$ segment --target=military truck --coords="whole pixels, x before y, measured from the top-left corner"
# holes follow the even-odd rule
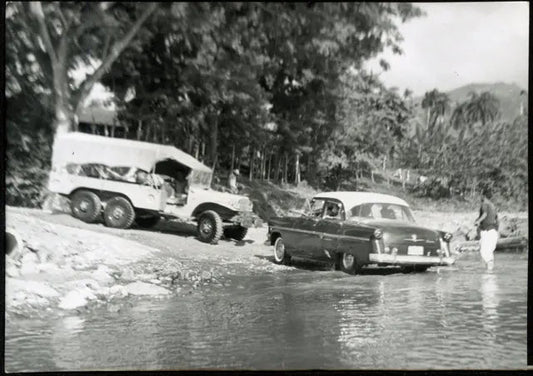
[[[126,229],[134,225],[148,228],[156,225],[161,218],[196,222],[199,240],[209,243],[217,243],[222,236],[239,240],[246,236],[248,228],[259,223],[259,219],[253,212],[253,203],[245,196],[216,191],[210,188],[213,171],[189,154],[173,146],[73,132],[57,136],[54,144],[49,184],[49,190],[69,198],[73,216],[88,223],[102,221],[109,227]]]

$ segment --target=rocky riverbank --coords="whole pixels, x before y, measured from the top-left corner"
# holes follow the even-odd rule
[[[78,221],[66,214],[51,214],[38,210],[15,208],[6,208],[6,227],[16,231],[22,240],[21,248],[6,258],[6,313],[11,314],[31,315],[46,310],[78,310],[100,304],[117,302],[126,296],[164,296],[172,294],[189,294],[201,288],[223,288],[229,286],[228,275],[250,273],[257,271],[269,271],[285,267],[276,265],[269,261],[270,249],[263,244],[266,237],[266,229],[253,229],[245,242],[221,241],[219,245],[211,246],[200,242],[187,233],[178,235],[164,228],[151,232],[139,230],[119,230],[106,228],[101,225],[91,225]],[[117,305],[111,304],[112,309],[119,309]],[[245,244],[250,252],[243,250]],[[69,225],[59,224],[66,221]]]

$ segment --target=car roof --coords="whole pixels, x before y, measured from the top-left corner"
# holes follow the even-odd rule
[[[382,203],[395,204],[405,206],[409,206],[407,202],[395,196],[378,193],[369,192],[347,191],[340,192],[325,192],[315,195],[314,198],[325,198],[336,199],[342,202],[346,210],[350,210],[355,206],[366,203]]]

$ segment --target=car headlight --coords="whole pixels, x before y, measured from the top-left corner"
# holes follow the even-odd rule
[[[447,232],[448,233],[444,234],[443,238],[446,242],[450,242],[451,238],[452,240],[453,235],[451,233]]]
[[[383,237],[383,233],[381,229],[376,229],[375,231],[374,229],[373,237],[376,239],[381,239]]]

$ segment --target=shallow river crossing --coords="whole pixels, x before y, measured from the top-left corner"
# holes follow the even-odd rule
[[[377,368],[383,369],[474,368],[526,368],[527,308],[527,254],[496,254],[496,269],[490,274],[481,267],[478,254],[465,254],[452,268],[432,268],[426,273],[404,274],[389,270],[368,270],[362,275],[354,277],[327,269],[295,268],[257,278],[234,276],[230,287],[196,293],[192,295],[159,299],[133,298],[118,312],[111,312],[104,307],[52,319],[29,319],[11,318],[6,322],[5,353],[6,371],[144,370],[217,368],[232,369],[340,369]]]

